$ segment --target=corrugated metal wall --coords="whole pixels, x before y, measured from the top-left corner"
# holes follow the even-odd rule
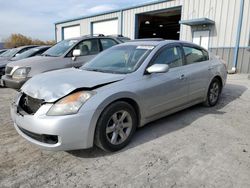
[[[204,27],[192,27],[184,25],[181,25],[180,38],[181,40],[192,41],[192,33],[196,30],[210,30],[210,35],[209,48],[218,55],[220,55],[226,61],[227,61],[230,68],[232,65],[234,48],[236,43],[236,36],[240,11],[240,0],[165,0],[167,1],[148,5],[123,10],[122,17],[120,11],[97,16],[90,17],[88,18],[56,25],[57,30],[56,31],[57,39],[61,41],[62,28],[66,26],[80,24],[81,28],[81,35],[91,34],[91,26],[92,22],[106,20],[115,18],[119,18],[119,24],[124,26],[119,28],[119,33],[121,30],[123,35],[134,39],[135,35],[136,15],[141,13],[171,8],[181,6],[182,8],[182,20],[186,20],[206,17],[215,21],[215,25],[203,28]],[[243,19],[240,42],[239,61],[238,67],[241,72],[250,72],[249,67],[250,62],[249,57],[250,52],[246,51],[249,44],[250,30],[250,0],[245,0],[244,6]]]
[[[250,73],[250,53],[248,48],[240,48],[239,51],[238,55],[238,59],[237,68],[238,72],[245,73]],[[210,51],[215,54],[222,58],[227,64],[228,70],[231,70],[233,66],[233,60],[234,52],[234,48],[214,48],[210,49]]]
[[[210,37],[210,48],[219,47],[234,47],[236,42],[236,36],[239,17],[240,9],[240,0],[183,0],[183,15],[182,19],[185,20],[195,18],[207,17],[208,18],[215,21],[215,26],[211,26],[208,28],[211,32]],[[245,47],[248,45],[248,40],[250,29],[250,0],[245,0],[244,10],[243,29],[242,27],[240,46]],[[188,26],[183,26],[181,33],[181,39],[192,41],[192,29]],[[200,30],[203,28],[192,28],[195,29]]]
[[[87,35],[91,34],[91,23],[94,22],[105,20],[107,20],[117,18],[119,19],[119,23],[121,21],[120,18],[120,12],[114,12],[116,13],[104,14],[106,15],[92,17],[80,20],[69,22],[61,24],[57,24],[56,27],[56,31],[57,39],[58,41],[62,40],[62,29],[65,27],[73,25],[80,25],[81,31],[80,30],[81,35]]]
[[[182,20],[194,19],[197,18],[206,17],[211,19],[215,21],[215,26],[210,26],[208,29],[212,30],[211,31],[210,38],[210,48],[221,47],[235,47],[235,42],[238,23],[240,7],[240,0],[166,0],[166,2],[158,3],[156,4],[129,9],[123,11],[123,30],[122,32],[124,36],[127,36],[133,39],[135,35],[135,18],[136,14],[170,8],[178,6],[182,6]],[[81,25],[81,34],[84,35],[91,34],[91,23],[97,21],[106,20],[114,18],[118,18],[121,23],[121,12],[114,12],[116,13],[105,14],[100,16],[96,16],[76,21],[60,24],[57,25],[57,39],[60,40],[62,27],[79,24]],[[250,0],[245,0],[243,22],[240,44],[241,47],[245,47],[248,45],[248,41],[250,30]],[[190,26],[181,25],[180,39],[183,40],[192,41],[192,30]],[[207,29],[207,28],[202,28],[194,27],[193,30],[198,30]]]

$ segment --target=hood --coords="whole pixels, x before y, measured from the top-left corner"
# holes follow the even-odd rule
[[[62,58],[60,57],[55,57],[39,56],[35,56],[33,57],[27,58],[16,61],[11,62],[7,65],[11,67],[17,66],[20,67],[31,67],[35,66],[34,67],[38,65],[38,64],[41,65],[47,66],[44,64],[48,63],[52,64],[50,63],[52,62],[56,59]]]
[[[97,72],[81,70],[82,69],[69,68],[71,69],[66,69],[48,72],[35,76],[25,83],[21,89],[21,91],[34,98],[38,99],[42,99],[46,102],[54,102],[59,99],[67,95],[77,89],[89,89],[104,85],[110,83],[122,80],[126,77],[126,75],[120,74],[113,74]]]
[[[10,61],[5,59],[0,59],[0,67],[5,67]]]
[[[13,57],[0,57],[0,61],[8,60],[12,58]]]

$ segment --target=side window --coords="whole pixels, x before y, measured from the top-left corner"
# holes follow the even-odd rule
[[[30,49],[34,47],[28,47],[26,48],[25,48],[19,51],[18,54],[20,54],[24,52],[29,50]]]
[[[41,50],[40,50],[33,55],[34,56],[38,56],[44,53],[47,49],[43,49]]]
[[[171,48],[167,48],[160,52],[160,53],[155,60],[153,64],[168,64],[170,68],[179,67],[183,65],[183,63],[181,49],[180,47],[169,47]]]
[[[76,45],[73,49],[68,56],[71,56],[71,58],[73,54],[73,50],[78,49],[81,51],[81,56],[92,55],[98,54],[99,53],[99,49],[98,40],[96,39],[93,39],[89,40],[85,40]]]
[[[100,39],[103,51],[104,50],[105,50],[117,44],[117,42],[112,39]]]
[[[186,59],[188,65],[191,64],[200,62],[205,61],[209,59],[208,54],[208,53],[203,50],[198,49],[190,47],[187,47],[185,46],[183,47]]]

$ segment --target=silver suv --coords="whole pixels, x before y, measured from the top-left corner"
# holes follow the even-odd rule
[[[98,53],[111,47],[118,44],[123,43],[123,41],[129,39],[121,36],[111,36],[105,37],[104,34],[96,37],[90,36],[83,36],[83,37],[66,40],[61,41],[46,51],[44,52],[42,56],[38,56],[10,63],[6,67],[5,74],[2,78],[3,85],[10,88],[16,89],[20,89],[23,84],[29,79],[35,75],[45,72],[60,69],[74,67],[78,68],[95,57]]]
[[[32,48],[37,47],[37,45],[30,45],[28,46],[23,46],[16,48],[6,50],[5,52],[0,54],[0,78],[1,80],[1,76],[4,75],[6,65],[10,62],[8,61],[10,60],[15,57],[16,57],[25,52],[31,49]]]

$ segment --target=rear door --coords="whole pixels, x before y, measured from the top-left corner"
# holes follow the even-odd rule
[[[204,99],[209,82],[210,74],[209,68],[210,69],[209,57],[207,51],[192,45],[183,45],[183,49],[185,56],[185,64],[186,74],[188,78],[189,92],[189,100],[190,102]]]
[[[187,102],[188,92],[188,86],[187,81],[185,78],[185,71],[183,66],[184,60],[181,46],[174,44],[176,45],[169,45],[160,50],[158,54],[153,59],[149,66],[156,64],[169,64],[170,70],[166,73],[161,73],[145,74],[141,84],[143,88],[140,95],[141,95],[146,108],[146,116],[149,118],[155,116],[160,115],[164,112],[171,110],[183,105]]]
[[[100,53],[100,48],[98,39],[88,39],[84,40],[79,43],[67,54],[67,58],[69,59],[69,67],[80,67],[84,64],[91,60],[99,53]],[[81,55],[80,56],[75,58],[75,60],[72,59],[73,55],[73,51],[76,49],[78,49],[81,51]]]

